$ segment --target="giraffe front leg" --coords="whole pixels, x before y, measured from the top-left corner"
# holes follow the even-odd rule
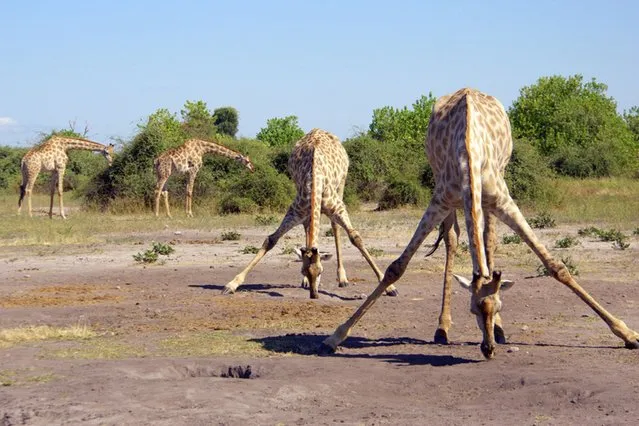
[[[446,345],[450,343],[449,334],[449,330],[452,324],[452,319],[450,303],[451,303],[452,275],[454,264],[454,260],[457,247],[459,231],[459,227],[457,223],[455,210],[447,216],[442,225],[442,230],[445,242],[446,253],[444,279],[441,310],[438,322],[438,326],[434,336],[434,342],[438,344],[444,344]]]
[[[57,174],[58,174],[57,182],[58,192],[59,202],[60,214],[63,219],[67,219],[64,211],[63,200],[64,175],[64,169],[60,169]]]
[[[288,211],[277,230],[266,238],[258,252],[245,269],[235,276],[233,280],[226,284],[223,290],[223,294],[231,294],[235,292],[238,287],[244,283],[246,276],[266,254],[269,251],[275,246],[279,239],[291,229],[304,220],[296,214],[293,206],[291,206]]]
[[[51,176],[50,187],[50,206],[48,215],[51,220],[53,216],[53,211],[54,199],[57,186],[57,172],[54,171]]]
[[[491,213],[485,209],[484,216],[485,220],[484,237],[487,263],[491,275],[494,271],[494,265],[495,253],[497,245],[496,224],[496,217]],[[507,343],[500,313],[496,313],[495,317],[494,332],[494,338],[496,343],[501,344],[505,344]]]
[[[337,223],[331,220],[331,226],[334,237],[336,249],[337,267],[337,278],[339,287],[347,287],[349,284],[344,266],[343,265],[343,261],[341,249],[340,233],[340,229]]]

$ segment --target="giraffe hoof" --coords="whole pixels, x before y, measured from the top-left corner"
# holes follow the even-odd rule
[[[340,288],[344,288],[349,286],[351,284],[347,281],[340,281],[338,285]]]
[[[391,290],[387,290],[385,294],[388,296],[392,297],[396,297],[400,294],[399,293],[397,289],[393,289]]]
[[[625,344],[625,348],[630,349],[639,349],[639,340],[635,340],[635,341],[626,342]]]
[[[447,333],[444,329],[438,328],[434,336],[434,343],[442,345],[447,345],[450,343],[448,338]]]
[[[222,289],[222,294],[224,295],[228,295],[236,293],[235,292],[235,290],[231,288],[228,287],[224,287],[223,291]]]
[[[495,324],[494,329],[494,336],[496,343],[501,344],[506,344],[507,342],[503,328]]]
[[[333,348],[332,347],[324,343],[322,343],[318,348],[316,352],[318,356],[326,356],[334,354],[337,350]]]

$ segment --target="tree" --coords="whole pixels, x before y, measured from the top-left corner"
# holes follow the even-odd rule
[[[238,112],[235,108],[231,107],[221,107],[214,110],[213,115],[213,123],[217,129],[218,133],[230,136],[234,138],[238,131],[239,120],[239,116]]]
[[[304,136],[304,131],[299,126],[297,116],[291,115],[283,118],[272,118],[267,120],[266,126],[260,130],[256,136],[256,138],[270,146],[284,146],[292,143],[298,140]]]
[[[373,110],[373,118],[369,127],[370,135],[377,140],[384,142],[402,142],[418,146],[422,151],[430,117],[431,112],[436,99],[430,92],[427,97],[423,95],[412,104],[412,109],[405,107],[398,109],[388,106]]]
[[[213,138],[217,132],[213,116],[207,106],[206,102],[202,101],[190,101],[186,100],[184,107],[181,111],[181,115],[184,129],[189,136],[207,139]]]
[[[542,77],[533,85],[521,88],[519,98],[514,101],[509,111],[514,138],[528,139],[559,173],[576,177],[597,176],[606,176],[629,173],[636,163],[637,146],[631,132],[621,116],[617,113],[615,100],[606,94],[607,86],[593,79],[586,82],[580,74],[568,77],[558,76]]]
[[[639,143],[639,106],[633,106],[629,111],[625,111],[623,116],[626,123],[631,132],[634,134],[637,143]]]

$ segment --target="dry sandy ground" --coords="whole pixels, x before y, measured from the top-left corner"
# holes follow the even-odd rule
[[[375,285],[373,273],[345,239],[346,268],[353,285],[345,289],[336,287],[334,258],[326,262],[321,298],[310,302],[308,292],[298,287],[300,265],[291,254],[282,254],[282,248],[303,241],[299,229],[274,249],[248,278],[244,290],[231,296],[220,296],[220,290],[252,257],[238,251],[248,244],[259,246],[270,227],[243,229],[241,242],[217,242],[220,233],[188,231],[135,236],[132,243],[63,247],[13,247],[0,249],[0,330],[31,325],[89,325],[99,336],[86,340],[54,340],[23,343],[0,349],[0,424],[228,424],[232,425],[271,424],[525,424],[636,424],[639,419],[639,353],[627,349],[578,298],[550,278],[536,276],[537,261],[523,245],[500,245],[497,263],[507,277],[518,282],[504,297],[503,315],[509,344],[499,347],[496,360],[484,361],[479,349],[480,334],[468,309],[469,296],[455,287],[451,346],[432,344],[439,309],[443,249],[427,260],[418,252],[399,285],[400,297],[382,297],[335,356],[316,357],[312,349],[353,311]],[[629,250],[613,250],[609,243],[582,238],[579,247],[553,251],[561,258],[569,255],[580,268],[580,282],[608,309],[639,330],[639,296],[637,255],[639,240],[633,236]],[[366,243],[385,252],[376,258],[382,270],[401,252],[414,228],[413,222],[390,229],[363,229]],[[172,241],[176,250],[163,264],[143,266],[132,261],[132,254],[147,248],[151,240]],[[539,232],[550,247],[559,236],[576,233],[574,228]],[[251,379],[223,377],[229,368],[251,366]],[[457,270],[468,275],[470,262],[467,254],[460,255]],[[322,249],[333,251],[332,239],[322,237]]]

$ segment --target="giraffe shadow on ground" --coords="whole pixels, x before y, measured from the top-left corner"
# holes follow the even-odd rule
[[[319,346],[327,336],[323,335],[303,334],[287,334],[282,336],[271,336],[260,338],[250,339],[250,341],[261,344],[264,349],[279,353],[293,353],[301,355],[315,355]],[[346,358],[378,359],[391,363],[406,365],[417,365],[450,366],[459,364],[481,362],[476,360],[461,358],[450,355],[406,354],[344,354],[339,352],[329,356],[335,358]],[[375,340],[354,336],[347,339],[340,347],[351,349],[376,348],[407,344],[416,345],[434,345],[436,343],[408,337],[398,337],[375,339]]]
[[[549,347],[562,348],[585,349],[626,349],[622,346],[612,345],[596,345],[574,344],[548,343],[539,342],[533,343],[526,343],[520,342],[508,341],[505,346],[513,346],[536,347]]]
[[[243,291],[259,293],[268,295],[272,297],[284,297],[283,294],[272,290],[279,289],[298,289],[308,294],[308,289],[304,289],[300,285],[284,284],[245,284],[237,291],[242,293]],[[344,296],[324,290],[319,289],[319,293],[326,296],[344,301],[360,300],[362,298],[358,296]],[[195,284],[188,287],[199,288],[207,290],[217,290],[221,292],[225,287],[223,285],[207,284]]]

